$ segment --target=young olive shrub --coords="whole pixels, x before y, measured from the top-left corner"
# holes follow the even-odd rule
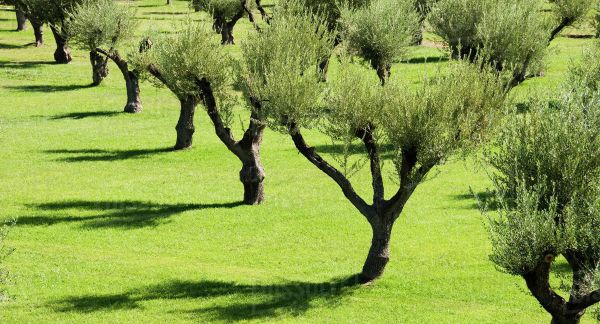
[[[342,39],[350,53],[357,55],[368,61],[377,72],[382,84],[390,77],[392,61],[405,52],[406,48],[413,44],[415,39],[419,33],[420,28],[419,15],[415,7],[414,0],[373,0],[369,5],[356,9],[347,6],[341,9]]]

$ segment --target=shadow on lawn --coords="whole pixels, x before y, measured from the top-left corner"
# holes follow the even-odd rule
[[[69,150],[65,149],[57,150],[50,150],[44,151],[44,153],[59,154],[68,154],[72,156],[57,159],[60,161],[69,162],[87,162],[110,161],[125,160],[129,159],[142,158],[152,155],[174,151],[174,149],[170,147],[164,147],[166,148],[144,149],[122,150],[111,150],[91,149]]]
[[[95,111],[93,112],[79,112],[69,113],[61,115],[52,116],[50,119],[52,120],[69,119],[81,119],[93,117],[105,117],[119,115],[123,114],[122,112],[112,111]]]
[[[17,225],[26,226],[53,225],[63,223],[81,223],[82,227],[87,228],[137,228],[151,226],[156,226],[173,216],[187,211],[196,210],[226,208],[234,208],[244,204],[241,202],[237,202],[213,204],[157,204],[149,202],[133,201],[68,201],[64,202],[49,203],[29,206],[40,210],[53,212],[53,215],[41,216],[27,216],[19,217],[17,221]],[[83,216],[69,215],[68,211],[79,211],[77,210],[92,211],[97,211],[97,214],[90,216]]]
[[[476,193],[472,192],[465,194],[455,195],[451,196],[456,200],[473,200],[473,205],[472,203],[471,208],[476,209],[482,209],[488,211],[494,211],[500,209],[499,203],[496,198],[495,193],[490,191],[481,191]]]
[[[134,309],[142,307],[141,302],[156,300],[189,300],[208,301],[212,306],[217,302],[221,304],[190,311],[194,316],[203,315],[210,319],[230,322],[244,320],[274,318],[284,315],[298,316],[310,309],[312,301],[319,300],[324,301],[334,306],[339,303],[342,297],[351,294],[359,285],[358,274],[349,277],[339,278],[320,283],[300,282],[286,282],[278,284],[264,285],[254,284],[250,285],[208,280],[196,281],[171,281],[164,284],[150,286],[120,294],[104,295],[74,296],[54,302],[50,306],[58,311],[67,312],[82,312],[86,313],[110,310]],[[216,300],[221,297],[230,297],[222,302]],[[215,299],[214,303],[208,300]]]
[[[22,61],[18,62],[4,61],[0,61],[0,68],[21,69],[37,68],[42,65],[55,65],[58,63],[47,61]],[[0,48],[5,45],[14,48],[20,48],[32,45],[34,44],[27,44],[22,46],[6,44],[0,44]]]
[[[45,92],[43,93],[52,92],[59,92],[70,91],[89,88],[94,86],[91,83],[86,85],[29,85],[9,86],[5,86],[5,88],[18,91],[37,92]]]

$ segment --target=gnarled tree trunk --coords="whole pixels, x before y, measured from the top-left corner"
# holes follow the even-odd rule
[[[221,24],[221,31],[222,40],[221,44],[226,45],[235,44],[235,42],[233,34],[233,30],[235,26],[239,19],[243,16],[244,10],[243,8],[238,14],[232,18],[232,20],[228,22],[223,21]]]
[[[140,113],[143,109],[142,103],[140,97],[139,78],[139,74],[135,71],[128,71],[123,75],[126,83],[127,97],[127,102],[124,109],[124,112],[131,113]]]
[[[92,66],[92,71],[93,85],[96,86],[100,85],[103,79],[107,77],[109,72],[108,65],[108,58],[101,55],[96,51],[90,51],[90,62]]]
[[[97,47],[96,52],[100,53],[111,59],[117,66],[122,73],[126,84],[127,96],[127,102],[124,109],[124,112],[131,113],[138,113],[142,111],[142,103],[140,98],[139,77],[139,71],[132,71],[129,70],[128,62],[122,58],[117,50],[113,50],[108,52]]]
[[[65,64],[69,63],[72,59],[71,53],[68,44],[68,39],[57,30],[55,26],[50,26],[55,40],[57,48],[54,53],[54,58],[57,63],[61,64]]]
[[[261,204],[264,200],[264,184],[265,174],[260,157],[260,148],[265,127],[265,123],[259,120],[259,116],[258,112],[261,108],[260,103],[254,100],[252,101],[254,109],[251,115],[249,127],[245,132],[243,138],[239,141],[235,140],[231,131],[223,122],[219,113],[212,89],[211,84],[205,79],[197,81],[208,114],[215,128],[215,132],[221,141],[231,152],[235,154],[242,163],[242,167],[239,176],[244,188],[244,204],[253,205]]]
[[[34,33],[35,39],[35,43],[36,47],[39,47],[43,45],[43,33],[42,24],[40,23],[35,20],[30,19],[30,22],[32,26]]]
[[[26,26],[27,18],[23,10],[18,6],[14,9],[16,9],[17,31],[22,31],[26,29]]]
[[[360,278],[365,282],[369,282],[378,278],[383,274],[390,257],[389,250],[389,245],[391,236],[392,226],[393,226],[392,222],[385,221],[383,217],[376,217],[376,221],[371,224],[373,236],[367,258],[363,266],[362,272]]]
[[[178,150],[192,148],[192,143],[193,135],[195,131],[194,122],[193,120],[194,118],[195,109],[198,103],[196,99],[189,96],[185,98],[180,98],[180,102],[181,106],[180,115],[178,122],[176,126],[177,137],[176,144],[174,149]]]

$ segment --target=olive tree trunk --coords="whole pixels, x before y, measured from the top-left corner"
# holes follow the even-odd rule
[[[189,96],[185,98],[180,98],[180,102],[181,106],[180,115],[178,122],[175,128],[176,129],[177,137],[176,143],[173,149],[179,150],[191,148],[192,146],[193,135],[195,131],[194,122],[193,120],[196,107],[198,103],[196,99]]]
[[[93,82],[91,83],[95,86],[100,85],[103,80],[107,77],[109,72],[108,65],[108,58],[101,55],[95,49],[90,52],[90,62],[92,66],[92,76]]]
[[[234,40],[233,30],[236,24],[242,17],[244,13],[244,9],[243,9],[237,13],[232,19],[232,20],[227,22],[222,20],[221,24],[221,28],[220,32],[222,37],[221,45],[231,45],[235,44],[235,38]]]
[[[131,113],[138,113],[142,111],[142,103],[140,98],[139,77],[139,72],[135,70],[131,71],[129,68],[128,62],[122,58],[117,50],[106,51],[97,47],[96,52],[104,55],[107,59],[111,59],[117,66],[122,73],[126,85],[127,97],[127,102],[124,109],[124,112]]]
[[[54,53],[54,58],[57,63],[62,64],[66,64],[73,60],[72,58],[70,50],[68,46],[68,39],[57,30],[55,26],[50,26],[56,43],[57,48]]]
[[[551,265],[556,257],[551,254],[546,255],[536,266],[533,270],[522,275],[532,295],[537,299],[540,304],[552,317],[552,324],[575,324],[579,323],[587,308],[599,302],[600,302],[600,290],[590,292],[589,289],[580,287],[582,277],[579,268],[582,264],[574,259],[572,254],[568,250],[565,256],[573,270],[573,287],[570,298],[568,301],[554,291],[550,284],[550,277]]]
[[[42,24],[35,20],[31,19],[30,18],[30,22],[32,26],[34,33],[35,39],[35,43],[36,47],[39,47],[43,45],[43,33]]]
[[[26,26],[27,18],[23,10],[18,6],[16,8],[17,31],[21,31],[26,30]]]
[[[230,128],[226,127],[220,115],[211,85],[206,79],[199,80],[198,84],[203,100],[204,105],[213,124],[215,132],[224,145],[242,162],[242,168],[239,173],[239,177],[244,189],[244,203],[250,205],[256,205],[261,204],[264,200],[264,186],[265,172],[260,159],[260,148],[266,123],[260,120],[259,113],[261,106],[259,102],[255,100],[251,100],[253,107],[253,111],[250,118],[249,126],[246,130],[241,140],[236,141],[232,133]]]
[[[377,217],[377,221],[371,224],[372,230],[372,239],[370,248],[365,262],[362,269],[361,277],[364,281],[368,282],[380,277],[384,272],[386,266],[390,259],[389,246],[393,223],[389,222],[383,221],[383,217]]]

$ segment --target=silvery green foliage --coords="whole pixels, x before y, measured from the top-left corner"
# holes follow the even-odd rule
[[[564,91],[568,93],[578,93],[584,100],[589,99],[595,95],[600,89],[600,43],[596,42],[585,52],[581,61],[570,66],[566,81],[564,82],[563,87]]]
[[[481,54],[485,60],[500,64],[504,68],[520,71],[524,69],[540,67],[546,54],[547,42],[549,27],[548,22],[541,13],[544,5],[543,1],[533,0],[529,1],[509,0],[498,0],[488,6],[477,26],[477,38],[481,48]]]
[[[205,79],[210,82],[216,98],[220,101],[219,108],[226,110],[223,114],[228,115],[231,108],[228,92],[231,84],[231,59],[219,42],[214,37],[209,25],[189,20],[184,22],[182,28],[173,34],[161,34],[152,39],[153,47],[145,54],[141,54],[134,60],[135,64],[144,67],[151,64],[159,71],[167,86],[179,99],[192,98],[199,100],[201,95],[198,85],[198,81]]]
[[[138,24],[134,18],[135,12],[132,8],[127,5],[120,4],[113,0],[87,0],[82,3],[75,6],[72,12],[68,14],[70,21],[68,30],[72,40],[77,44],[88,50],[93,50],[98,47],[107,49],[112,49],[117,47],[124,41],[130,39],[133,35]]]
[[[62,33],[67,33],[66,27],[64,24],[67,20],[68,12],[72,11],[76,5],[80,4],[85,0],[19,0],[27,10],[28,14],[41,23],[47,23],[54,26]]]
[[[492,218],[489,227],[493,246],[492,261],[500,268],[512,274],[526,274],[548,254],[558,255],[568,250],[577,251],[589,256],[600,257],[600,199],[598,182],[600,175],[600,100],[600,95],[584,101],[578,93],[568,93],[559,101],[550,105],[541,101],[532,101],[530,112],[526,114],[516,114],[507,120],[492,147],[486,155],[489,162],[495,169],[492,178],[501,208],[498,218]],[[597,275],[597,269],[590,269],[593,276]]]
[[[341,9],[342,39],[350,52],[361,57],[375,65],[389,65],[397,58],[412,44],[420,29],[420,19],[413,0],[374,0],[368,5],[357,9],[346,6]]]
[[[338,21],[340,18],[342,7],[353,8],[359,8],[368,5],[372,0],[300,0],[299,3],[303,8],[308,9],[314,14],[324,18],[327,22],[330,29],[334,29],[338,26]],[[280,5],[285,6],[285,1]]]
[[[540,66],[544,57],[550,32],[548,22],[542,13],[543,2],[539,0],[528,1],[514,0],[483,1],[475,0],[440,0],[432,9],[429,20],[435,32],[444,39],[452,51],[454,56],[465,55],[481,54],[485,60],[495,64],[497,68],[501,69],[505,68],[519,71],[526,67],[536,68]]]
[[[550,2],[554,4],[553,10],[559,20],[566,19],[572,24],[586,15],[595,3],[595,0],[551,0]]]
[[[416,154],[417,165],[409,181],[417,184],[425,174],[420,172],[444,163],[450,155],[462,149],[467,149],[483,141],[488,135],[494,120],[503,112],[505,94],[497,74],[487,69],[482,70],[472,65],[462,62],[456,62],[451,64],[445,74],[433,77],[416,90],[394,78],[383,88],[375,80],[364,77],[364,72],[352,67],[350,63],[343,64],[339,75],[331,81],[324,105],[330,109],[324,116],[324,131],[334,140],[343,142],[344,138],[351,138],[356,130],[371,125],[380,146],[390,148],[398,178],[403,154],[411,151]]]
[[[477,26],[482,20],[487,1],[473,0],[440,0],[432,8],[428,19],[435,33],[442,37],[448,45],[454,52],[462,50],[464,54],[469,54],[470,49],[475,49],[480,46],[480,42],[477,36]]]
[[[285,7],[279,7],[274,13],[271,25],[262,30],[262,32],[250,35],[248,39],[242,46],[242,60],[240,68],[240,84],[247,98],[252,98],[261,102],[262,108],[261,112],[274,128],[285,132],[286,120],[292,120],[305,127],[310,125],[319,112],[319,103],[325,85],[321,81],[322,77],[316,66],[326,58],[330,56],[333,45],[333,34],[328,30],[326,22],[315,17],[297,2],[289,1]]]

